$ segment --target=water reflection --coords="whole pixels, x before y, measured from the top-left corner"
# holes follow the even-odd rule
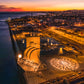
[[[0,22],[0,84],[18,84],[19,83],[18,79],[17,70],[15,59],[14,53],[12,47],[12,45],[9,32],[7,24],[3,21],[4,22]]]

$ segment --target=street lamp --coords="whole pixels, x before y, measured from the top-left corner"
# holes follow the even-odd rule
[[[18,54],[18,61],[22,58],[22,54]]]
[[[19,59],[22,58],[22,54],[18,54],[18,57]]]

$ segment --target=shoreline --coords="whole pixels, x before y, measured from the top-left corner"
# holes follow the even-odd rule
[[[12,34],[9,26],[10,37],[11,37],[12,46],[14,51],[16,64],[17,64],[17,71],[19,82],[19,84],[27,84],[25,79],[24,76],[24,71],[17,63],[17,55],[16,57],[17,54],[15,46],[13,36],[12,38]]]

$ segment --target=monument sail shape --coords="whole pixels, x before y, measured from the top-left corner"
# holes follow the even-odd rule
[[[40,58],[39,60],[40,56],[40,37],[35,37],[31,36],[33,37],[27,37],[26,40],[26,50],[24,52],[24,59],[25,59],[32,62],[39,64],[40,64]]]

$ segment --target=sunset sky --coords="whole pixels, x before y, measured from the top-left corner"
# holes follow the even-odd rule
[[[0,9],[1,13],[3,11],[52,11],[67,10],[77,9],[80,10],[84,10],[84,0],[0,0]]]

